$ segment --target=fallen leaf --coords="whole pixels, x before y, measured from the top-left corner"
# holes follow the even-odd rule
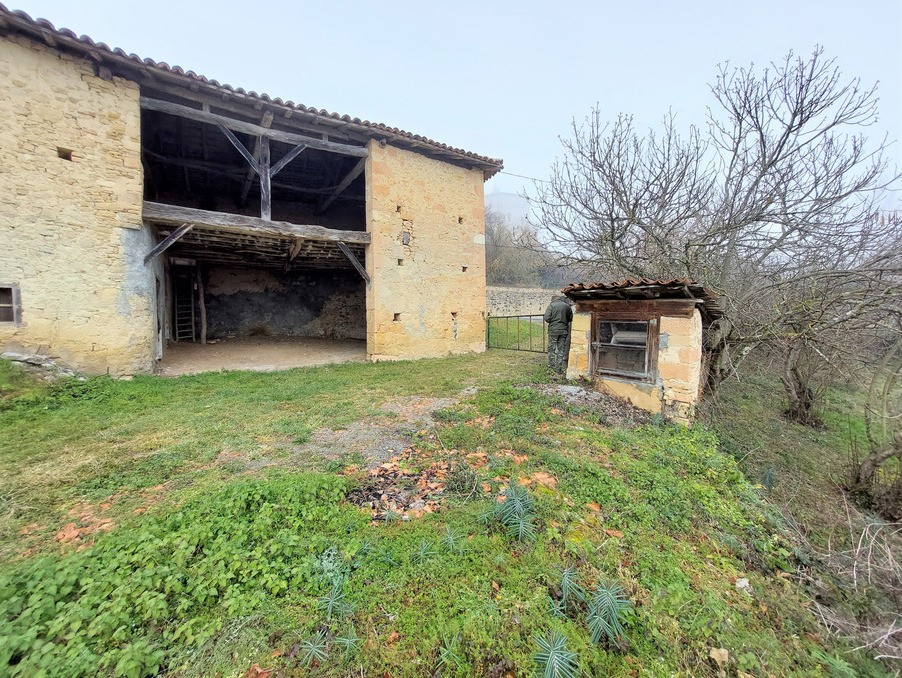
[[[274,671],[274,669],[262,669],[256,662],[244,673],[242,678],[268,678]]]
[[[466,455],[466,459],[470,462],[472,466],[479,467],[483,467],[487,465],[488,461],[488,455],[483,452],[475,452]]]
[[[724,648],[712,648],[709,654],[710,658],[714,660],[718,667],[718,672],[720,676],[725,676],[726,672],[725,670],[729,662],[729,652]]]
[[[588,502],[584,505],[591,510],[597,512],[601,511],[601,507],[598,503],[592,502]]]
[[[532,476],[536,483],[540,485],[544,486],[548,488],[555,488],[557,485],[557,481],[554,477],[549,474],[545,472],[535,472]]]
[[[392,631],[389,635],[387,639],[387,644],[390,645],[396,642],[400,639],[400,633],[396,631]]]
[[[604,529],[604,533],[610,537],[617,538],[623,538],[624,534],[620,531],[612,529]]]
[[[485,482],[482,482],[481,485],[483,492],[487,493],[491,493],[492,489],[489,483]]]
[[[68,543],[79,538],[81,531],[76,525],[77,524],[73,522],[66,525],[55,534],[55,540],[61,543]]]
[[[494,591],[498,592],[499,590],[500,592],[500,586],[496,581],[492,580],[491,584]]]

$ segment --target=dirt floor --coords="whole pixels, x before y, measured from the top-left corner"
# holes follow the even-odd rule
[[[341,362],[366,361],[366,342],[361,340],[341,340],[300,337],[251,337],[246,338],[222,340],[204,345],[189,342],[171,343],[165,352],[164,358],[159,365],[158,373],[164,376],[177,376],[211,371],[232,370],[271,371]]]

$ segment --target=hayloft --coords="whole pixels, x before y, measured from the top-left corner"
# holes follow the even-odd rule
[[[9,86],[0,106],[5,125],[0,141],[4,188],[0,195],[0,228],[5,246],[0,253],[0,350],[46,353],[81,371],[119,375],[148,372],[183,346],[251,338],[296,338],[336,342],[336,354],[358,353],[371,360],[415,358],[484,350],[485,300],[483,181],[501,169],[501,161],[464,151],[394,128],[236,89],[190,72],[129,54],[0,6],[0,73]]]

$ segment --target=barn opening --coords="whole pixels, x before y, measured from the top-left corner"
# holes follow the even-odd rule
[[[317,135],[267,111],[244,110],[217,102],[191,100],[172,92],[151,92],[142,88],[142,159],[145,177],[143,218],[152,229],[155,245],[145,262],[157,269],[160,372],[174,374],[220,369],[270,369],[366,358],[366,274],[365,169],[366,151],[361,141],[346,139],[338,142],[322,131]]]

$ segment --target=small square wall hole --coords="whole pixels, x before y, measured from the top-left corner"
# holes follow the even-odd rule
[[[397,264],[398,266],[402,266],[404,261],[402,258],[398,258],[400,259],[397,259]]]
[[[400,322],[401,318],[401,313],[394,313],[393,316],[393,322]]]
[[[463,224],[463,219],[462,217],[458,217],[458,224],[461,225]]]
[[[72,154],[73,156],[73,152],[71,149],[67,149],[62,147],[57,147],[57,154],[59,158],[68,161],[72,161],[73,159]]]
[[[462,272],[467,272],[468,268],[468,266],[462,266]]]
[[[396,212],[399,213],[402,211],[402,207],[401,205],[397,205],[396,208]]]
[[[457,318],[458,312],[454,311],[456,312],[451,312],[452,318]]]

